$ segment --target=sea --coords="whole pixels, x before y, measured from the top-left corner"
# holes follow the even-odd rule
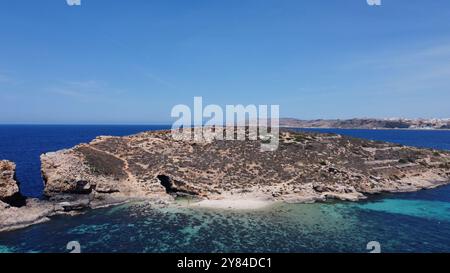
[[[14,231],[0,233],[0,252],[20,252],[67,253],[73,250],[74,241],[81,252],[134,253],[162,253],[218,252],[257,253],[261,252],[280,253],[340,253],[344,252],[365,253],[373,251],[401,253],[450,253],[450,186],[443,186],[438,188],[411,193],[387,194],[374,195],[361,202],[332,201],[312,204],[279,204],[259,210],[238,211],[192,208],[184,204],[174,207],[160,208],[141,202],[88,211],[78,216],[55,216],[51,221]],[[43,153],[69,148],[77,144],[88,142],[100,135],[123,136],[149,130],[167,129],[171,126],[152,125],[0,125],[0,158],[14,161],[17,165],[17,177],[20,182],[21,192],[27,196],[42,198],[43,183],[41,178],[39,156]],[[419,147],[450,150],[450,131],[430,130],[356,130],[334,129],[296,129],[341,134],[361,138],[384,141]]]

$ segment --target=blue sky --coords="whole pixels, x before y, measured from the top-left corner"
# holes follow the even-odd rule
[[[382,0],[382,7],[369,7],[364,0],[248,0],[83,0],[80,7],[69,7],[64,0],[0,0],[0,123],[171,123],[170,112],[175,103],[192,104],[194,96],[203,96],[204,103],[224,104],[280,104],[281,116],[306,119],[325,118],[379,117],[450,117],[450,0]]]

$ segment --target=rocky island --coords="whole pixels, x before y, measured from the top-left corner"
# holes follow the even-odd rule
[[[336,199],[355,201],[366,198],[367,195],[384,192],[404,192],[436,187],[450,182],[450,152],[410,147],[396,144],[358,139],[339,135],[281,130],[278,150],[264,152],[260,150],[261,140],[235,141],[211,139],[204,141],[173,139],[170,131],[152,131],[124,137],[101,136],[87,144],[81,144],[69,149],[43,154],[41,158],[45,200],[26,199],[20,196],[14,177],[15,167],[12,162],[2,161],[0,167],[0,231],[13,229],[48,220],[50,216],[57,214],[74,214],[89,208],[95,208],[135,200],[150,200],[156,203],[168,204],[180,196],[187,197],[196,201],[193,205],[217,207],[247,208],[251,205],[278,201],[303,203]]]

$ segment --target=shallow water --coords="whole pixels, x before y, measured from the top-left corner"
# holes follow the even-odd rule
[[[65,216],[55,217],[52,221],[17,231],[0,234],[0,251],[9,252],[68,252],[66,246],[69,241],[79,241],[82,252],[367,252],[366,246],[369,241],[379,241],[383,252],[450,252],[450,202],[421,200],[416,198],[412,200],[408,199],[410,194],[402,194],[385,198],[378,196],[369,201],[360,203],[338,202],[307,204],[277,204],[269,208],[253,211],[235,211],[203,209],[184,207],[157,208],[145,203],[127,204],[115,207],[90,211],[85,214],[73,217]],[[450,195],[450,186],[433,189],[434,194]]]
[[[277,204],[269,208],[253,211],[235,211],[189,208],[186,201],[180,207],[156,208],[144,203],[135,203],[90,211],[82,215],[72,217],[66,216],[55,217],[49,222],[12,232],[0,233],[0,252],[70,252],[66,248],[68,241],[79,241],[82,252],[368,252],[366,246],[369,241],[379,241],[382,252],[450,252],[450,185],[434,189],[411,193],[377,195],[364,202],[336,202],[309,204]],[[66,128],[63,135],[56,126],[49,129],[39,128],[34,141],[21,140],[19,132],[11,132],[0,126],[0,139],[8,139],[8,148],[0,140],[0,157],[13,154],[18,162],[23,177],[33,177],[31,185],[23,181],[26,191],[39,195],[39,174],[35,169],[39,164],[38,152],[51,151],[54,147],[67,148],[80,139],[87,141],[93,137],[111,132],[122,135],[139,131],[143,127],[112,127]],[[450,148],[450,132],[444,131],[336,130],[340,133],[373,139],[396,142],[404,144],[445,149]],[[19,128],[29,139],[33,134],[33,128]],[[73,134],[66,143],[61,138],[65,135]],[[14,149],[25,152],[21,154],[14,154]],[[24,158],[30,154],[33,158]],[[84,132],[77,136],[78,131]]]

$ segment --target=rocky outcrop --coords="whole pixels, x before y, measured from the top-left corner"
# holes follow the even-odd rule
[[[0,232],[4,231],[8,231],[25,227],[50,220],[50,217],[59,214],[64,214],[73,213],[80,209],[80,208],[76,206],[76,202],[70,203],[63,203],[54,201],[33,199],[24,197],[20,192],[19,185],[15,175],[16,165],[12,162],[4,160],[0,162]]]
[[[391,192],[410,191],[433,187],[446,183],[450,180],[450,153],[371,141],[330,134],[301,133],[289,131],[282,131],[280,137],[280,147],[275,151],[263,153],[260,149],[261,140],[229,141],[209,139],[208,141],[176,140],[172,138],[169,131],[144,132],[143,133],[126,137],[100,137],[88,144],[82,144],[71,149],[42,155],[42,171],[45,181],[45,193],[50,199],[64,195],[86,196],[92,201],[110,196],[125,198],[145,197],[168,198],[187,195],[200,199],[218,199],[233,195],[255,195],[274,200],[283,200],[291,202],[309,202],[331,198],[350,200],[359,200],[369,194],[387,191]]]
[[[12,162],[4,160],[0,160],[0,201],[14,206],[20,206],[24,204],[25,200],[20,193],[18,184],[15,177],[16,165]]]
[[[50,217],[58,213],[57,212],[53,203],[35,199],[27,199],[25,205],[20,207],[10,206],[4,203],[2,208],[0,203],[0,232],[13,230],[30,226],[31,225],[44,222],[50,220],[49,216]]]
[[[5,231],[25,227],[30,225],[48,220],[48,216],[53,215],[55,211],[53,205],[53,204],[47,202],[34,199],[27,199],[23,196],[21,194],[19,190],[19,185],[15,177],[16,165],[12,162],[4,160],[0,162],[0,231]]]

